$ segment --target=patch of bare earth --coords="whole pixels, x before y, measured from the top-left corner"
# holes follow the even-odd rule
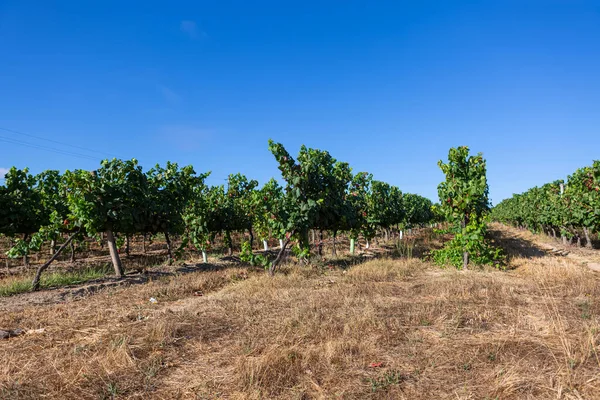
[[[510,262],[515,269],[508,272],[490,270],[470,271],[441,270],[419,260],[374,259],[345,271],[337,269],[325,272],[305,267],[289,267],[272,279],[261,271],[232,268],[158,279],[145,285],[106,289],[82,301],[67,301],[63,304],[28,307],[0,314],[0,328],[41,329],[45,331],[0,341],[0,398],[11,398],[228,399],[366,399],[370,398],[409,399],[564,399],[597,398],[600,391],[600,289],[597,274],[571,259],[544,255],[521,257],[516,250]]]
[[[523,253],[523,249],[528,249],[529,255],[533,254],[537,256],[543,255],[564,256],[597,272],[600,272],[600,251],[593,249],[571,245],[564,245],[558,240],[543,234],[535,234],[527,230],[522,230],[496,223],[492,225],[493,232],[502,239],[503,245],[507,245],[518,252]]]

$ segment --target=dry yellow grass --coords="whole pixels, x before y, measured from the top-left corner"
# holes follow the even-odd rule
[[[96,399],[100,398],[163,399],[267,399],[356,399],[375,398],[404,399],[571,399],[600,397],[600,287],[595,273],[567,259],[547,257],[512,258],[514,270],[507,272],[441,270],[419,260],[376,259],[345,270],[322,272],[305,267],[289,267],[272,279],[261,271],[233,268],[170,278],[135,287],[112,289],[82,300],[47,306],[33,306],[0,314],[0,328],[46,329],[43,333],[27,335],[0,342],[0,398]],[[150,296],[158,299],[158,304],[149,303]]]

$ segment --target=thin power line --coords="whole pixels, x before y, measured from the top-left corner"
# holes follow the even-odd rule
[[[98,157],[69,151],[47,146],[31,143],[23,141],[17,139],[7,138],[0,135],[0,141],[13,144],[44,150],[60,154],[66,155],[83,158],[96,161],[101,159]]]
[[[14,139],[2,137],[0,135],[0,142],[2,142],[19,145],[27,147],[49,151],[54,153],[87,159],[96,161],[100,160],[100,158],[88,155],[67,151],[45,146],[29,143]]]
[[[100,151],[66,143],[51,139],[49,139],[27,133],[6,128],[0,127],[0,130],[8,132],[41,140],[69,147],[94,153],[102,154],[105,156],[121,158],[113,154]]]

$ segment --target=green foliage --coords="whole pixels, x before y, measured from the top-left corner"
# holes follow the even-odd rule
[[[432,218],[430,222],[441,222],[445,221],[445,217],[444,212],[440,203],[436,203],[432,205],[430,209],[432,214]]]
[[[254,254],[249,241],[244,241],[242,244],[242,248],[240,254],[240,260],[248,263],[253,266],[260,266],[267,270],[271,262],[268,256],[260,254]]]
[[[56,240],[62,232],[67,232],[70,227],[67,219],[68,213],[68,208],[65,197],[66,192],[60,175],[58,171],[49,170],[35,176],[30,176],[26,170],[19,170],[12,168],[6,176],[6,185],[0,188],[0,203],[7,202],[4,208],[0,204],[0,232],[10,235],[20,233],[24,234],[22,238],[16,238],[14,246],[5,253],[10,259],[25,256],[34,251],[39,251],[42,244],[45,240]]]
[[[479,265],[484,264],[499,266],[501,259],[501,253],[491,248],[486,238],[486,217],[489,211],[488,188],[486,174],[486,164],[481,154],[470,156],[468,147],[463,146],[456,148],[451,148],[448,157],[448,163],[438,162],[439,166],[447,179],[438,186],[438,192],[441,204],[440,211],[450,224],[454,237],[442,250],[433,251],[433,260],[440,265],[449,265],[466,268],[469,261]]]
[[[459,225],[472,220],[480,220],[489,212],[488,188],[486,174],[486,164],[481,154],[474,156],[469,156],[469,148],[465,146],[450,149],[447,164],[439,160],[438,165],[447,178],[438,187],[438,192],[441,204],[441,211],[449,222]]]
[[[30,234],[34,233],[47,221],[48,217],[45,211],[41,193],[36,188],[36,178],[28,173],[28,169],[21,170],[12,167],[5,176],[4,185],[0,186],[0,233],[8,235],[23,234]]]
[[[370,213],[369,204],[369,199],[372,194],[371,190],[372,184],[372,174],[364,172],[360,172],[353,177],[346,196],[347,202],[350,209],[348,216],[348,226],[350,233],[350,237],[356,239],[362,233],[365,238],[370,239],[375,236],[375,227],[369,218]]]
[[[403,196],[401,191],[396,187],[380,181],[373,181],[370,196],[368,201],[369,205],[369,222],[372,226],[387,229],[394,225],[402,222],[404,216],[403,207]]]
[[[15,245],[9,252],[9,257],[20,257],[39,250],[45,241],[59,242],[63,235],[77,233],[75,240],[85,236],[99,239],[105,232],[118,274],[122,273],[118,254],[111,243],[122,245],[126,237],[141,233],[152,236],[172,234],[183,239],[179,251],[190,245],[205,251],[214,241],[216,235],[223,233],[225,244],[231,248],[231,232],[248,230],[253,240],[253,233],[263,240],[273,237],[284,240],[284,248],[293,240],[297,242],[295,252],[300,259],[310,257],[308,234],[310,229],[329,231],[334,235],[345,230],[355,241],[361,234],[368,239],[374,237],[378,229],[419,226],[432,218],[431,201],[416,195],[404,195],[397,187],[374,180],[371,174],[364,172],[354,175],[348,163],[338,161],[327,152],[302,146],[295,161],[281,144],[269,140],[269,149],[277,161],[285,183],[283,188],[273,178],[258,190],[258,183],[240,174],[230,175],[226,186],[206,187],[204,182],[208,174],[197,175],[191,166],[181,168],[175,163],[157,165],[145,174],[136,160],[103,160],[99,169],[90,172],[81,170],[67,171],[62,177],[58,171],[46,171],[34,177],[25,170],[11,169],[0,189],[0,233],[11,236],[22,234],[22,238],[13,238]]]
[[[433,204],[430,200],[422,196],[410,193],[406,193],[403,197],[402,206],[403,204],[403,224],[405,228],[410,228],[428,223],[434,220],[435,216],[432,208]]]
[[[251,230],[257,207],[255,200],[255,189],[258,184],[256,180],[248,180],[244,175],[238,174],[229,175],[227,190],[222,186],[206,187],[202,184],[195,187],[183,217],[185,228],[184,242],[190,242],[198,249],[206,251],[210,246],[215,236],[221,232],[225,233],[224,239],[226,247],[231,247],[231,239],[230,232],[235,231]]]
[[[40,251],[42,245],[45,241],[52,240],[56,240],[62,232],[67,230],[69,225],[64,223],[62,218],[57,211],[53,211],[50,216],[50,220],[48,224],[39,228],[38,232],[34,233],[28,240],[17,238],[13,247],[6,252],[6,255],[10,258],[16,258],[24,256],[36,251]]]
[[[217,187],[209,188],[203,185],[198,185],[193,188],[192,196],[183,215],[183,219],[185,226],[185,231],[184,242],[190,242],[198,249],[205,251],[209,249],[214,235],[222,229],[222,224],[219,211],[222,202],[224,202],[224,193],[221,187]]]
[[[253,191],[251,197],[251,207],[253,211],[253,227],[261,240],[267,240],[270,236],[272,231],[281,232],[281,212],[283,205],[283,188],[279,185],[275,179],[271,179],[259,190]],[[278,239],[284,237],[279,235]]]
[[[592,165],[579,169],[567,178],[566,182],[559,180],[539,187],[535,187],[521,194],[516,194],[512,197],[501,202],[492,210],[492,217],[497,221],[529,229],[534,232],[553,230],[568,238],[578,233],[579,229],[584,228],[594,232],[600,231],[600,161],[594,161]]]
[[[279,169],[286,184],[279,214],[279,223],[273,226],[275,237],[283,237],[288,233],[297,238],[303,247],[308,247],[308,230],[312,228],[326,229],[338,226],[341,211],[336,207],[344,197],[346,187],[344,183],[350,179],[350,170],[347,164],[338,162],[328,152],[309,148],[302,146],[299,153],[297,163],[281,144],[269,140],[269,149],[279,164]]]
[[[490,265],[500,269],[505,269],[505,254],[501,248],[491,246],[485,238],[486,232],[486,228],[472,222],[465,229],[458,233],[455,233],[454,239],[447,243],[443,249],[433,251],[431,255],[435,263],[441,266],[452,266],[459,268],[463,266],[464,260],[464,251],[468,252],[470,261],[476,265]]]
[[[183,215],[183,221],[185,225],[184,242],[190,242],[198,249],[206,251],[210,246],[216,235],[225,232],[224,240],[227,247],[231,247],[231,237],[230,232],[235,231],[251,230],[253,221],[255,217],[255,189],[258,184],[255,180],[249,180],[242,174],[229,175],[227,190],[222,186],[205,187],[203,183],[207,173],[199,183],[193,189],[191,198]]]
[[[295,256],[299,259],[303,260],[307,260],[311,257],[310,248],[308,247],[302,247],[301,245],[297,245],[292,248],[292,251],[294,255]]]
[[[243,174],[231,174],[228,178],[227,192],[224,198],[225,199],[220,210],[222,214],[221,219],[223,223],[222,229],[227,232],[249,230],[251,230],[254,217],[254,205],[253,201],[255,188],[259,185],[256,180],[248,180]]]
[[[152,234],[161,232],[171,234],[182,234],[185,227],[183,216],[196,187],[202,188],[204,181],[208,174],[196,176],[192,166],[187,166],[180,169],[176,163],[167,162],[165,169],[158,164],[146,174],[147,182],[146,195],[143,200],[145,204],[143,225],[140,231]],[[129,233],[136,233],[135,230]]]
[[[41,210],[43,216],[40,222],[42,224],[34,234],[24,239],[17,238],[13,247],[6,253],[9,258],[16,258],[24,256],[36,251],[40,251],[41,246],[45,241],[58,240],[61,234],[73,231],[74,227],[69,218],[68,204],[66,198],[67,191],[62,177],[58,171],[53,170],[49,170],[36,175],[33,180],[33,188],[39,195]]]
[[[592,166],[586,167],[579,169],[572,175],[568,177],[567,183],[565,189],[565,197],[567,200],[567,208],[570,212],[569,217],[569,222],[571,226],[579,226],[586,227],[593,231],[600,231],[600,161],[595,161]]]
[[[141,231],[145,226],[146,199],[148,186],[146,177],[135,159],[127,161],[114,159],[102,161],[101,166],[98,170],[91,172],[80,170],[65,172],[65,179],[68,192],[67,197],[70,213],[76,226],[83,227],[88,233],[93,234],[110,230],[117,232],[130,232]]]
[[[66,232],[69,228],[68,224],[63,223],[68,218],[69,212],[68,204],[66,198],[67,191],[62,177],[58,171],[54,170],[47,170],[35,176],[35,190],[40,194],[42,207],[45,218],[41,221],[42,225],[55,222],[65,226],[62,231]],[[52,213],[57,213],[53,218],[51,217]]]

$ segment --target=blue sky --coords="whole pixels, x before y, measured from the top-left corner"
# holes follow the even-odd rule
[[[266,145],[269,138],[284,143],[293,155],[301,144],[330,151],[338,159],[349,162],[356,171],[370,171],[379,179],[437,200],[437,185],[443,178],[436,161],[445,158],[450,146],[465,145],[485,155],[492,200],[496,203],[515,192],[562,177],[600,157],[600,3],[573,0],[557,1],[251,1],[128,2],[118,1],[29,1],[3,0],[0,9],[0,127],[56,141],[52,142],[0,129],[0,168],[28,166],[34,173],[46,169],[94,169],[102,157],[138,158],[145,168],[169,160],[193,165],[198,172],[214,171],[210,183],[221,184],[229,173],[241,172],[262,182],[279,173]],[[78,148],[66,147],[56,142],[70,143]]]

